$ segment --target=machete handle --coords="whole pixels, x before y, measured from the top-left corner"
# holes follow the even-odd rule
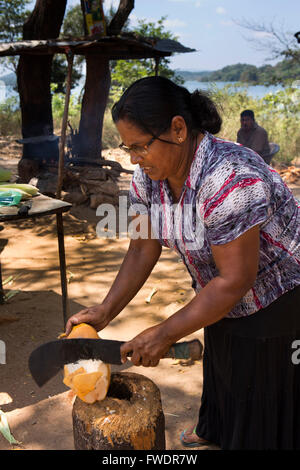
[[[195,340],[174,343],[167,352],[163,355],[162,359],[165,358],[192,360],[200,360],[202,356],[203,348],[203,344],[197,339],[193,339]],[[132,357],[132,351],[127,353],[127,357]],[[120,343],[125,345],[125,342]]]
[[[163,356],[164,358],[183,359],[200,360],[202,356],[203,348],[203,344],[197,339],[189,341],[179,342],[172,345],[168,352]]]

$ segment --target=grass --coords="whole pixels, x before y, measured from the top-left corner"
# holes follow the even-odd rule
[[[268,95],[261,99],[255,99],[249,96],[246,91],[239,91],[234,86],[228,85],[221,89],[213,88],[210,93],[218,108],[223,120],[222,128],[219,137],[236,142],[237,131],[240,126],[240,112],[245,109],[253,109],[257,122],[267,130],[270,142],[276,142],[280,147],[280,152],[274,157],[274,161],[283,164],[290,164],[295,159],[300,158],[300,118],[299,107],[300,97],[295,97],[294,89],[289,89]],[[5,103],[0,104],[0,136],[20,135],[21,127],[21,113],[16,99],[9,98]],[[111,117],[110,110],[107,107],[104,118],[102,141],[102,148],[116,148],[120,142],[119,136]],[[54,127],[60,130],[64,103],[64,96],[60,94],[54,94],[52,103]],[[69,120],[74,130],[78,129],[80,120],[80,104],[74,99],[70,101]]]

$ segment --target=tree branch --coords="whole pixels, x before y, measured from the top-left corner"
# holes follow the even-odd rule
[[[110,35],[119,35],[124,25],[127,20],[129,15],[133,9],[134,7],[134,0],[120,0],[119,6],[117,11],[107,28],[107,34]]]
[[[51,39],[58,38],[66,9],[67,0],[37,0],[33,11],[23,25],[23,39]]]
[[[283,25],[276,28],[272,22],[267,25],[264,23],[258,23],[245,19],[240,20],[233,20],[237,25],[254,33],[252,37],[244,37],[247,41],[253,44],[256,50],[265,51],[271,53],[271,57],[267,60],[275,60],[283,57],[293,59],[299,61],[299,53],[298,48],[295,47],[296,43],[295,36],[291,33],[286,32]]]

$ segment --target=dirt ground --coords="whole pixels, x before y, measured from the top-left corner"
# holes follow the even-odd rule
[[[27,361],[31,351],[40,344],[55,339],[63,330],[63,319],[55,216],[49,216],[41,219],[5,223],[0,233],[0,249],[3,281],[11,281],[4,284],[5,292],[17,291],[5,304],[0,306],[0,339],[6,344],[6,364],[0,364],[0,408],[6,415],[12,434],[19,444],[12,445],[0,434],[0,450],[15,449],[36,450],[74,450],[72,422],[72,397],[64,384],[60,373],[41,388],[36,385],[29,372]],[[108,290],[119,268],[127,249],[128,239],[99,239],[94,230],[99,219],[89,207],[77,206],[63,216],[64,222],[69,305],[71,314],[101,301]],[[101,332],[101,337],[109,339],[128,340],[144,329],[161,321],[180,308],[192,298],[191,280],[183,265],[174,253],[164,249],[161,258],[147,282],[135,298],[112,323]],[[183,449],[179,441],[179,432],[196,421],[202,389],[202,361],[192,363],[164,358],[156,368],[135,367],[129,362],[122,366],[112,366],[113,371],[125,370],[147,376],[159,387],[166,424],[166,448],[170,450]],[[12,169],[15,175],[21,148],[12,140],[0,143],[0,166]],[[119,151],[109,151],[105,154],[108,159],[116,159],[126,168],[132,168]],[[184,339],[199,338],[203,344],[203,332],[199,331]],[[130,175],[123,174],[122,181],[124,189],[128,188]],[[149,304],[145,300],[154,288],[156,292]],[[300,194],[300,185],[293,185],[296,195]],[[200,449],[218,449],[213,445]]]

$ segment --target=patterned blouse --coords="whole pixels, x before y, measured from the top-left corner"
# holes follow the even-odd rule
[[[226,317],[240,317],[249,315],[267,306],[281,295],[300,284],[300,207],[292,194],[277,172],[265,163],[261,157],[253,151],[239,144],[223,140],[206,132],[194,155],[190,170],[178,202],[174,203],[167,180],[152,181],[139,166],[135,170],[131,183],[130,194],[131,210],[140,213],[146,213],[151,217],[152,235],[164,246],[176,251],[184,263],[192,279],[192,286],[197,294],[212,278],[219,274],[212,255],[211,245],[225,244],[232,241],[255,225],[260,224],[260,254],[258,274],[254,285]]]

